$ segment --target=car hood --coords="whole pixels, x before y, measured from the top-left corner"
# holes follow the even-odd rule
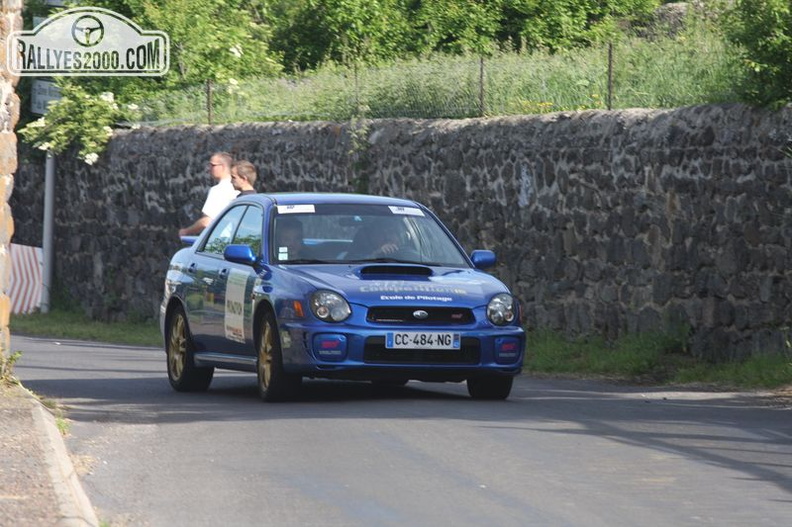
[[[417,303],[429,305],[448,305],[474,307],[486,304],[493,295],[508,291],[505,285],[496,278],[479,270],[413,265],[372,264],[368,265],[303,265],[291,267],[291,273],[318,289],[329,289],[342,293],[350,302],[366,305],[376,304],[384,301],[394,305],[413,305]]]

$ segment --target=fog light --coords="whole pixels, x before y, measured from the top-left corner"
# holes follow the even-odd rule
[[[322,360],[331,361],[341,361],[345,359],[347,351],[347,340],[346,336],[338,334],[319,334],[314,336],[313,341],[313,347],[315,355]]]
[[[519,358],[521,353],[520,344],[520,340],[512,337],[501,337],[495,339],[495,359],[497,363],[503,364],[516,362]]]

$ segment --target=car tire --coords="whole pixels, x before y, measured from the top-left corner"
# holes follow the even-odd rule
[[[302,380],[301,376],[288,373],[284,371],[280,338],[274,316],[271,311],[267,311],[263,317],[260,326],[260,333],[257,343],[257,375],[258,387],[261,398],[265,401],[272,402],[291,400],[297,396]]]
[[[168,378],[171,385],[178,392],[198,392],[208,390],[213,377],[214,367],[196,367],[194,360],[194,349],[185,313],[182,307],[177,307],[169,318],[166,342],[166,354]]]
[[[509,397],[512,387],[514,378],[510,376],[492,376],[471,377],[467,381],[468,394],[474,399],[481,400],[504,400]]]

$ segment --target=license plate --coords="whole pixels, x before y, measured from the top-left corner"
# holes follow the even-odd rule
[[[460,334],[449,332],[390,332],[386,333],[386,342],[385,347],[388,349],[460,349]]]

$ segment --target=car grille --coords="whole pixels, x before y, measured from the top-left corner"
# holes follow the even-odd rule
[[[448,307],[373,307],[368,309],[367,322],[374,323],[405,324],[438,325],[458,325],[469,324],[475,321],[471,309]],[[426,312],[428,316],[420,320],[414,316],[415,311],[422,311]]]
[[[368,337],[364,346],[364,362],[370,364],[375,363],[400,364],[478,364],[480,360],[480,344],[478,339],[464,336],[461,340],[461,348],[457,350],[432,350],[410,349],[385,349],[385,337]]]

